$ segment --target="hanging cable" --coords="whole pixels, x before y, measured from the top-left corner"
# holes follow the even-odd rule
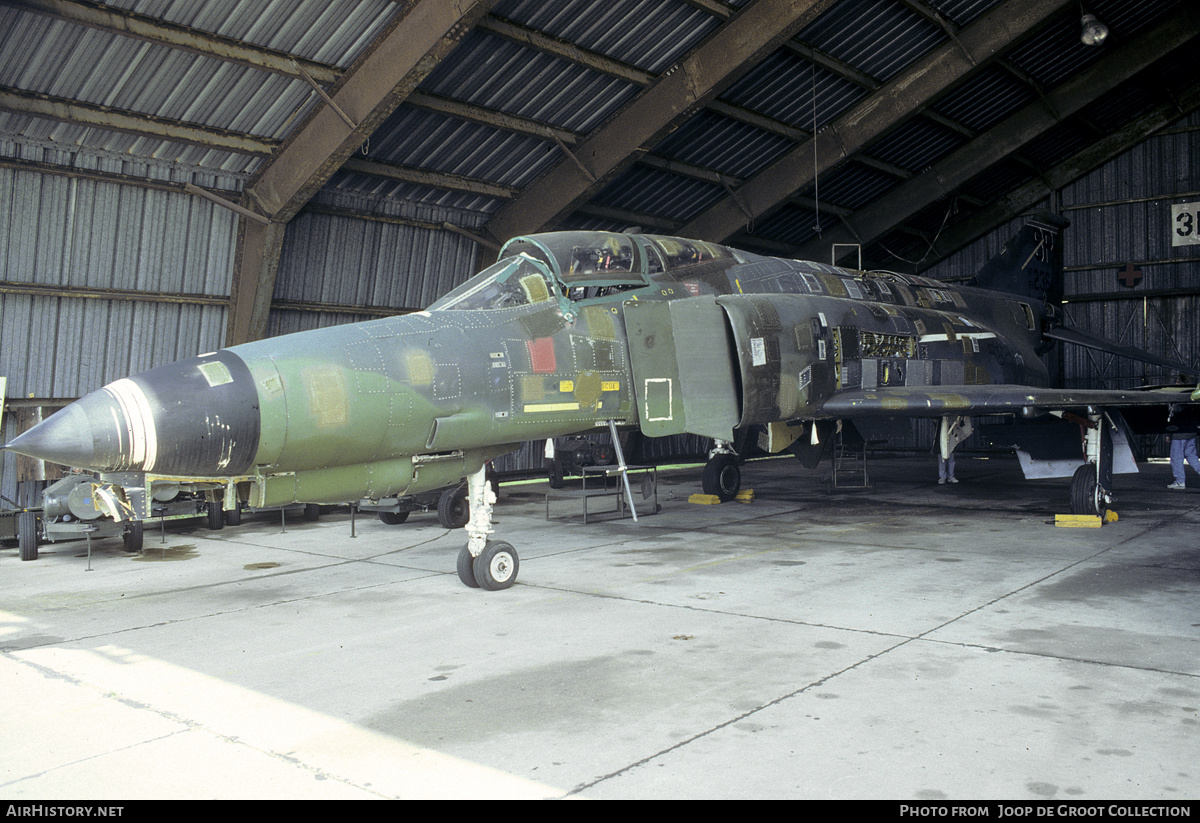
[[[820,217],[819,198],[819,177],[817,143],[817,128],[818,124],[817,113],[816,69],[813,65],[812,74],[812,132],[811,141],[813,146],[815,223],[813,227],[818,237],[822,236],[822,229]]]

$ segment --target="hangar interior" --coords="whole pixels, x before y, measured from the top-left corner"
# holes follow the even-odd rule
[[[418,311],[492,261],[501,243],[516,235],[560,229],[641,230],[697,238],[765,254],[956,280],[979,269],[1035,209],[1065,215],[1066,315],[1077,328],[1194,364],[1200,359],[1200,82],[1194,70],[1200,8],[1189,0],[723,0],[342,0],[1,0],[0,15],[0,375],[5,381],[4,440],[74,399],[126,375],[228,345],[286,333]],[[1164,369],[1080,349],[1057,349],[1048,356],[1062,386],[1115,388],[1174,382]],[[5,452],[0,493],[9,502],[39,467]],[[933,430],[916,425],[895,447],[929,449]],[[540,466],[541,452],[531,445],[503,465],[516,471]],[[698,450],[693,442],[655,444],[655,459]],[[1142,444],[1161,457],[1163,443]]]

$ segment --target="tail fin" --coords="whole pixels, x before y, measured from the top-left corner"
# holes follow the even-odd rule
[[[1057,305],[1061,303],[1063,295],[1063,255],[1061,239],[1062,231],[1071,223],[1065,217],[1047,211],[1031,214],[1019,232],[1007,242],[1002,250],[979,270],[971,284],[980,287],[1020,295],[1033,300]]]

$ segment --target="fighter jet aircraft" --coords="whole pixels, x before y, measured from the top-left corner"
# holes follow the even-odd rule
[[[519,554],[507,541],[489,540],[494,493],[483,477],[486,462],[526,442],[595,431],[639,430],[650,437],[687,432],[713,438],[714,448],[701,478],[705,491],[727,500],[740,488],[738,433],[756,427],[769,452],[789,451],[809,462],[829,441],[837,422],[868,418],[942,418],[941,449],[949,455],[968,416],[1070,414],[1083,425],[1086,460],[1070,483],[1075,511],[1101,513],[1111,498],[1112,437],[1122,408],[1161,409],[1160,419],[1194,411],[1188,390],[1116,391],[1051,389],[1042,355],[1056,339],[1112,350],[1112,345],[1060,326],[1062,218],[1044,214],[1030,219],[1013,242],[966,286],[896,273],[869,273],[816,263],[766,257],[696,240],[631,233],[568,231],[517,237],[504,246],[497,262],[420,313],[270,338],[208,353],[113,382],[77,401],[6,445],[12,451],[102,473],[98,494],[119,519],[144,519],[151,483],[164,478],[210,491],[214,504],[340,503],[424,492],[468,479],[470,516],[457,566],[463,583],[494,590],[511,586],[518,575]],[[1127,353],[1194,375],[1195,368],[1124,348]]]

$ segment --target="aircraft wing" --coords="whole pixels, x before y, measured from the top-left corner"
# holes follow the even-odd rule
[[[821,407],[822,415],[831,418],[880,417],[930,417],[946,415],[1025,414],[1063,410],[1085,412],[1090,408],[1125,408],[1199,402],[1190,399],[1192,387],[1145,390],[1128,390],[1058,389],[1001,384],[912,387],[890,387],[837,392]]]

